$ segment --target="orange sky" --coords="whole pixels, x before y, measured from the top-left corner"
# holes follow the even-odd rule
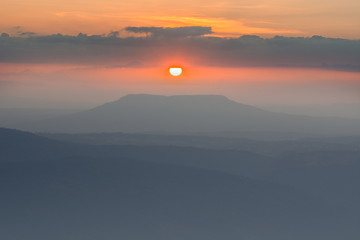
[[[359,41],[353,40],[360,39],[360,0],[230,0],[226,1],[210,0],[157,0],[152,1],[138,0],[127,1],[111,0],[12,0],[2,2],[0,10],[0,31],[11,34],[2,36],[0,48],[0,107],[37,107],[86,108],[117,99],[129,93],[147,93],[168,95],[177,94],[221,94],[241,102],[255,105],[262,104],[305,104],[347,102],[360,102]],[[127,26],[143,27],[172,27],[195,26],[212,27],[213,35],[226,38],[216,39],[189,35],[178,38],[159,38],[125,39],[137,33],[125,30]],[[184,74],[178,78],[172,78],[167,71],[169,66],[175,64],[184,66]],[[90,34],[106,34],[94,40],[90,36],[83,38],[76,35],[80,32]],[[302,39],[272,38],[276,35],[306,37]],[[320,35],[331,38],[347,38],[354,41],[323,38],[307,38],[315,35]],[[260,36],[265,39],[244,38],[233,39],[247,34]],[[33,34],[40,36],[58,33],[64,35],[26,38]],[[106,33],[120,31],[115,40]]]
[[[180,94],[184,95],[193,94],[221,94],[240,102],[252,105],[287,105],[349,103],[360,103],[360,72],[346,72],[316,69],[286,68],[244,68],[190,67],[184,69],[184,75],[180,77],[171,77],[168,73],[166,67],[144,68],[88,68],[84,66],[58,65],[0,64],[0,68],[7,69],[0,77],[0,107],[64,108],[90,108],[119,98],[130,93],[142,93],[166,95]]]
[[[0,10],[0,31],[15,34],[19,32],[34,32],[40,34],[50,34],[54,33],[75,34],[82,32],[90,34],[100,34],[120,30],[127,26],[158,26],[167,27],[190,26],[211,26],[216,35],[235,37],[245,34],[254,34],[264,36],[282,35],[287,36],[301,36],[322,35],[328,37],[338,37],[354,39],[360,39],[360,0],[257,0],[247,1],[230,0],[226,1],[212,0],[185,0],[181,1],[167,0],[155,0],[151,1],[139,0],[126,1],[110,0],[97,1],[99,0],[12,0],[2,2]]]

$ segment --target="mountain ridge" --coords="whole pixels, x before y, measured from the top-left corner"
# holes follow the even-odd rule
[[[209,164],[209,158],[214,155],[199,149],[207,156],[201,157],[195,152],[186,152],[189,148],[157,148],[104,146],[99,147],[58,143],[53,150],[44,146],[44,141],[52,145],[53,141],[28,133],[0,129],[0,148],[8,151],[0,151],[0,189],[4,196],[0,200],[0,208],[2,215],[0,222],[4,229],[0,234],[1,238],[14,240],[28,236],[41,240],[50,239],[60,240],[65,239],[76,240],[81,236],[91,240],[100,238],[115,239],[173,239],[177,240],[190,239],[220,239],[225,236],[229,240],[242,238],[251,239],[275,239],[288,240],[290,235],[295,240],[324,238],[333,240],[349,236],[356,236],[357,228],[349,225],[352,216],[334,211],[334,205],[296,188],[218,171],[196,166],[178,164],[169,154],[179,156],[179,161],[187,160],[186,155],[204,162],[200,165]],[[22,147],[31,144],[34,148],[24,151]],[[223,156],[218,156],[217,160],[223,162]],[[15,141],[8,141],[9,137]]]
[[[233,101],[223,95],[183,95],[167,96],[144,94],[130,94],[115,101],[106,103],[94,108],[65,116],[42,121],[27,130],[43,132],[84,133],[97,132],[116,132],[139,133],[144,132],[181,133],[197,133],[202,134],[212,132],[252,132],[294,132],[324,134],[347,134],[360,133],[360,120],[354,120],[313,117],[272,112]]]

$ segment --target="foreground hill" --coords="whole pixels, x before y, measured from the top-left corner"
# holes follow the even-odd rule
[[[180,165],[164,159],[157,161],[159,151],[166,152],[166,148],[151,150],[144,148],[148,154],[146,160],[136,154],[142,151],[143,147],[113,147],[66,144],[50,140],[30,134],[6,129],[0,129],[0,149],[8,149],[0,154],[0,188],[2,195],[0,200],[1,222],[2,230],[0,234],[1,239],[71,239],[183,239],[315,239],[349,239],[356,234],[356,223],[352,217],[320,200],[294,188],[198,167]],[[189,151],[189,148],[171,148],[179,153]],[[206,161],[206,154],[201,157]]]
[[[49,120],[33,125],[32,130],[46,132],[119,132],[148,132],[179,133],[183,134],[194,133],[202,134],[207,133],[219,134],[232,132],[244,132],[248,131],[259,132],[298,132],[303,134],[324,134],[331,135],[360,133],[360,119],[351,120],[332,118],[319,118],[284,114],[271,112],[232,101],[223,96],[211,95],[167,96],[162,96],[139,94],[141,95],[128,95],[114,102],[107,103],[93,109]]]

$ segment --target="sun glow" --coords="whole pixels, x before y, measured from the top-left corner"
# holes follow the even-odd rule
[[[170,66],[169,71],[172,76],[178,76],[182,74],[182,68],[180,67],[171,67]]]

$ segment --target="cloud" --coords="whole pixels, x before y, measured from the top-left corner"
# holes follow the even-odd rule
[[[24,37],[27,37],[36,35],[36,33],[34,32],[28,31],[24,31],[23,27],[21,26],[15,26],[11,28],[11,33],[13,33],[9,35],[12,35]]]
[[[6,33],[2,33],[0,36],[0,37],[5,38],[9,38],[10,36],[10,35]]]
[[[125,28],[126,31],[134,33],[144,33],[151,34],[152,37],[156,37],[175,38],[194,37],[206,35],[211,34],[213,33],[211,27],[193,26],[190,26],[186,27],[167,28],[159,27],[129,27]]]
[[[22,36],[33,36],[37,33],[33,32],[20,32],[19,35]]]
[[[155,27],[129,27],[125,29],[132,33],[148,34],[144,37],[119,37],[119,32],[115,31],[108,34],[98,35],[89,35],[81,33],[76,36],[57,34],[42,36],[31,36],[23,37],[4,34],[0,35],[0,62],[17,63],[67,63],[83,65],[93,64],[105,66],[125,66],[130,62],[141,62],[143,66],[153,66],[167,61],[171,59],[180,59],[194,65],[229,67],[303,67],[332,69],[342,71],[360,71],[360,40],[354,40],[320,37],[322,36],[304,37],[288,37],[276,36],[272,38],[263,38],[253,35],[245,35],[238,38],[224,38],[208,36],[213,32],[210,27],[194,26],[190,27],[169,28]]]
[[[113,31],[111,32],[106,36],[111,37],[115,38],[118,37],[120,32],[118,31]]]

